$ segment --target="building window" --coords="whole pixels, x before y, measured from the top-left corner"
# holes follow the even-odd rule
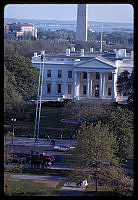
[[[83,79],[87,79],[87,73],[85,72],[83,72]]]
[[[61,78],[62,72],[62,70],[58,70],[58,78]]]
[[[108,88],[108,96],[111,96],[111,88]]]
[[[96,72],[96,79],[99,79],[100,77],[99,72]]]
[[[51,84],[49,82],[47,85],[47,93],[51,93]]]
[[[68,78],[72,78],[72,71],[68,71]]]
[[[108,75],[108,80],[112,80],[112,73],[111,73],[109,74]]]
[[[83,85],[83,94],[86,94],[86,85]]]
[[[60,94],[61,94],[61,84],[57,84],[57,93]]]
[[[70,84],[68,84],[68,94],[71,94],[72,92],[72,85]]]
[[[47,70],[47,77],[51,77],[51,70]]]

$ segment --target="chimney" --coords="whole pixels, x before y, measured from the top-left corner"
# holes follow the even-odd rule
[[[113,52],[116,53],[117,51],[117,49],[113,49]]]
[[[81,57],[85,56],[84,55],[84,49],[81,49]]]
[[[126,49],[119,49],[118,52],[119,57],[121,58],[126,57]]]
[[[66,49],[66,56],[70,56],[70,49]]]
[[[35,57],[37,57],[37,53],[35,51],[34,56]]]
[[[134,56],[134,51],[131,51],[131,57],[133,60]]]
[[[93,53],[94,49],[92,48],[90,48],[90,53]]]
[[[117,49],[113,50],[115,51],[116,57],[114,58],[119,58],[119,54]]]
[[[45,54],[45,50],[42,50],[41,53],[41,55],[44,55]]]
[[[71,50],[73,52],[75,52],[75,47],[72,47]]]

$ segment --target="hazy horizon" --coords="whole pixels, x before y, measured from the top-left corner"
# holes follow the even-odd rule
[[[4,11],[4,18],[27,19],[44,20],[67,21],[76,21],[77,19],[77,4],[9,4],[5,6]],[[132,23],[133,25],[134,17],[134,12],[133,8],[131,4],[88,4],[88,21],[104,22],[115,23]]]
[[[35,19],[31,18],[33,19],[29,18],[17,18],[13,17],[9,18],[10,17],[6,17],[3,19],[11,19],[24,20],[36,20],[49,21],[63,21],[61,22],[65,21],[66,22],[67,21],[72,22],[76,22],[77,24],[77,20],[57,20],[51,19],[53,20],[49,19]],[[133,24],[133,22],[115,22],[107,21],[109,22],[105,21],[107,22],[101,21],[103,22],[99,21],[93,20],[88,20],[88,22],[92,22],[105,23],[114,23],[127,24]]]

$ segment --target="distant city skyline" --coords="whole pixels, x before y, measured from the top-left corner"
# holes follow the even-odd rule
[[[77,21],[77,4],[9,4],[5,6],[4,13],[4,18],[8,18],[27,19],[34,19],[55,20],[69,20]],[[134,13],[133,8],[131,4],[88,4],[88,21],[110,22],[125,23],[133,23],[134,17]]]

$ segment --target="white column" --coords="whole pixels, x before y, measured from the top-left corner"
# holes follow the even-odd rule
[[[103,97],[105,94],[105,78],[106,74],[104,72],[103,77]]]
[[[80,85],[81,81],[80,72],[78,72],[77,77],[78,75],[77,79],[78,77],[78,81],[77,94],[77,98],[79,101],[80,91]]]
[[[103,80],[102,81],[103,77],[102,72],[100,72],[100,76],[99,85],[99,99],[102,99],[103,92],[102,88],[102,84]]]
[[[115,77],[116,73],[114,71],[112,74],[112,99],[114,102],[116,97],[115,90]]]
[[[77,72],[74,72],[74,90],[73,99],[76,100],[76,96],[77,84]]]
[[[90,72],[88,72],[87,75],[87,98],[89,98],[89,94],[90,84]]]
[[[93,82],[91,78],[91,86],[90,93],[92,97],[93,93],[93,89],[92,91],[93,87]]]

